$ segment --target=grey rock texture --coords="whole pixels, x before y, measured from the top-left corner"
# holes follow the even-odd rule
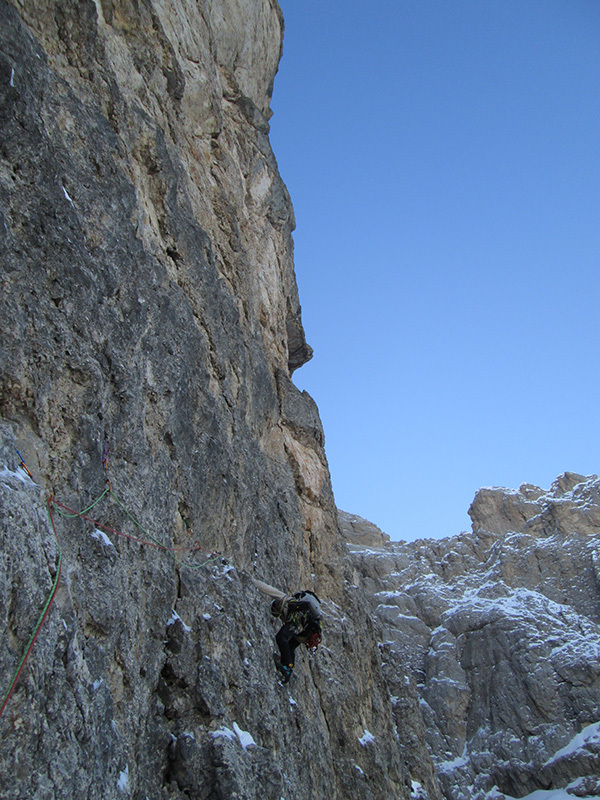
[[[390,537],[374,524],[363,518],[338,509],[338,521],[341,532],[347,542],[360,545],[380,547],[390,542]]]
[[[293,211],[269,143],[270,94],[281,51],[283,20],[275,0],[131,0],[0,0],[0,256],[2,260],[0,396],[1,428],[0,691],[6,692],[55,580],[62,551],[61,574],[56,595],[0,722],[0,797],[4,800],[75,798],[317,800],[360,796],[373,800],[409,797],[412,777],[401,750],[368,602],[347,583],[348,561],[337,521],[318,410],[310,397],[296,388],[290,377],[312,354],[303,332],[292,258]],[[252,576],[289,591],[311,587],[325,600],[325,640],[317,655],[299,654],[296,674],[287,688],[277,683],[272,657],[276,629]],[[45,507],[50,497],[96,522],[53,509],[54,530]],[[18,447],[34,479],[19,468]]]
[[[456,800],[523,796],[540,789],[564,789],[579,797],[598,795],[600,784],[600,479],[565,473],[547,491],[526,484],[518,490],[480,489],[470,509],[474,532],[438,541],[426,540],[367,549],[352,545],[355,584],[373,597],[373,612],[384,628],[382,648],[385,675],[399,675],[408,666],[408,680],[420,699],[421,730],[435,762],[435,775],[444,796]]]

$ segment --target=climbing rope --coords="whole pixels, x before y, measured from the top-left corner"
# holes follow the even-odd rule
[[[91,523],[96,527],[140,544],[157,548],[170,553],[178,565],[192,569],[199,569],[221,557],[217,554],[210,554],[209,558],[200,564],[192,565],[178,559],[174,554],[180,552],[196,552],[204,549],[197,543],[192,547],[170,547],[163,544],[145,529],[126,508],[112,490],[109,479],[107,478],[107,487],[97,499],[81,511],[74,510],[55,500],[51,494],[47,501],[47,511],[56,543],[58,558],[54,580],[50,594],[44,606],[7,690],[3,696],[0,710],[1,718],[22,672],[33,649],[35,642],[48,615],[55,598],[60,580],[62,561],[62,552],[59,544],[52,512],[53,507],[64,518],[69,519],[80,518]],[[145,540],[114,529],[88,516],[89,512],[99,504],[107,495],[113,498],[117,504],[138,529],[144,533],[147,539]],[[108,458],[107,449],[103,456],[103,463],[106,469]],[[31,478],[31,474],[18,453],[21,460],[21,465]]]
[[[51,499],[48,498],[47,508],[57,547],[58,559],[55,576],[51,592],[42,611],[27,645],[8,688],[3,698],[2,704],[0,707],[0,717],[1,717],[7,705],[12,693],[29,657],[42,626],[47,617],[55,597],[60,580],[62,560],[62,553],[56,536],[56,532],[50,506]]]
[[[87,507],[80,512],[72,511],[56,501],[51,496],[50,500],[51,504],[56,507],[56,509],[63,518],[72,519],[78,517],[82,517],[98,504],[110,491],[108,486],[99,497]]]
[[[204,550],[197,542],[194,547],[169,547],[161,542],[142,526],[119,499],[112,488],[108,486],[97,500],[81,511],[76,511],[53,499],[52,504],[60,515],[69,519],[77,517],[89,522],[99,528],[113,534],[147,546],[158,548],[171,554],[178,565],[193,569],[198,569],[219,558],[218,554],[209,554],[210,558],[198,565],[189,564],[176,558],[174,554],[180,552],[195,552]],[[88,516],[87,513],[99,503],[107,495],[111,497],[136,527],[143,532],[147,539],[140,538],[115,529]]]

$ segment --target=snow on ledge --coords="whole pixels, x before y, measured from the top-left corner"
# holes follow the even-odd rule
[[[251,746],[257,746],[252,736],[249,732],[242,730],[236,722],[233,722],[233,730],[225,726],[215,731],[211,734],[214,739],[221,738],[225,738],[231,741],[237,738],[239,741],[244,751],[246,751]]]
[[[580,779],[577,779],[568,786],[564,788],[544,790],[537,790],[519,799],[518,800],[574,800],[574,795],[567,790],[574,789],[579,782],[580,784]],[[486,800],[516,800],[517,799],[500,792],[495,785],[486,796]],[[597,795],[581,797],[581,800],[600,800]]]
[[[99,540],[105,545],[114,549],[114,545],[108,536],[102,531],[96,528],[91,534],[92,537]]]
[[[469,761],[467,753],[466,744],[460,756],[456,756],[454,759],[445,761],[441,763],[437,766],[437,770],[441,773],[450,773],[467,765]]]
[[[116,785],[118,790],[124,793],[128,792],[129,788],[129,769],[128,764],[123,771],[120,771],[119,778]]]
[[[577,753],[587,746],[587,744],[596,744],[600,743],[600,721],[588,725],[572,738],[572,740],[564,747],[556,752],[545,764],[549,765],[561,759]]]
[[[241,729],[235,721],[233,725],[234,730],[237,735],[241,745],[245,751],[251,746],[257,746],[253,738],[250,733]]]
[[[167,627],[171,626],[177,622],[180,622],[183,628],[187,632],[191,632],[192,628],[185,624],[181,618],[174,609],[173,609],[171,618],[166,623]]]
[[[222,728],[216,730],[211,734],[213,739],[221,738],[225,738],[229,740],[232,740],[236,738],[234,731],[224,725]]]
[[[19,466],[16,471],[9,470],[6,466],[2,466],[0,473],[0,479],[9,478],[13,478],[18,480],[25,485],[30,486],[38,486],[25,471]]]
[[[374,743],[375,739],[374,735],[370,733],[366,728],[363,735],[363,736],[358,739],[359,743],[364,747],[370,743]]]

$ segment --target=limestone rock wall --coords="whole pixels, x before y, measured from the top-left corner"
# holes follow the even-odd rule
[[[409,797],[411,776],[400,748],[370,611],[362,595],[347,586],[347,561],[338,528],[318,411],[311,398],[295,388],[290,375],[312,355],[305,340],[293,268],[293,211],[269,144],[269,100],[281,50],[283,21],[275,0],[0,0],[0,257],[2,261],[0,396],[1,585],[0,590],[0,690],[5,693],[45,603],[58,585],[49,612],[0,722],[0,797],[4,800],[243,798],[290,800]],[[325,641],[315,659],[301,654],[293,685],[278,686],[272,664],[274,626],[252,576],[289,591],[313,588],[326,604]],[[49,498],[96,521],[92,523],[52,505],[52,525],[46,507]],[[32,477],[19,468],[22,455]]]

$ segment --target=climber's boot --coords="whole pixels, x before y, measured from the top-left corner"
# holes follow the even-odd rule
[[[276,662],[276,667],[282,676],[281,682],[285,684],[290,680],[292,673],[293,669],[293,665],[284,665],[280,662]]]

